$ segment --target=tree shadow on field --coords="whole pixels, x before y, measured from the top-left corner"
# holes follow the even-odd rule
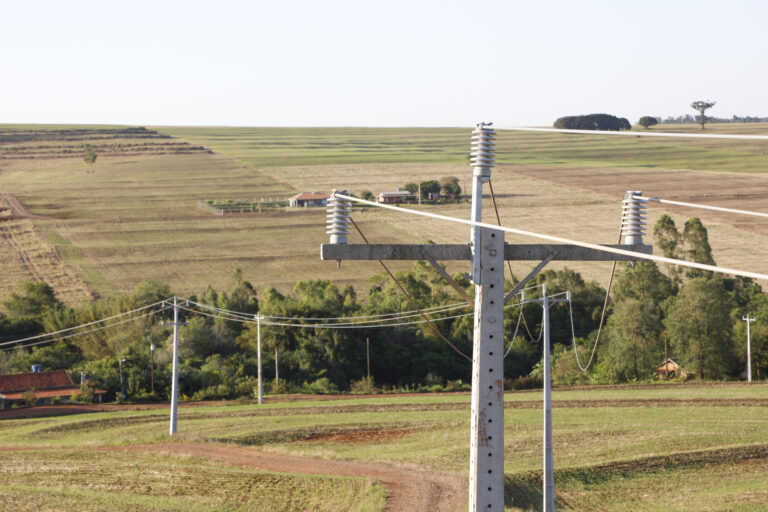
[[[543,508],[542,480],[540,472],[527,472],[513,475],[505,475],[505,495],[504,497],[505,507],[514,507],[527,512],[541,512]]]

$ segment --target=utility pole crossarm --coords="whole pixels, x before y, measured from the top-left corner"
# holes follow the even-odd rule
[[[463,244],[321,244],[321,260],[424,260],[431,257],[434,261],[448,260],[459,260],[470,261],[472,257],[471,246]],[[546,259],[552,252],[557,251],[557,261],[634,261],[633,257],[603,252],[598,250],[563,244],[506,244],[504,248],[504,259],[512,261],[540,261]],[[640,244],[604,244],[605,247],[621,249],[642,254],[651,254],[653,246]]]

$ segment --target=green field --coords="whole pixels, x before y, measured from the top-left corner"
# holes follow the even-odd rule
[[[589,511],[657,510],[660,501],[666,510],[756,511],[768,508],[768,438],[768,385],[715,384],[695,387],[689,385],[556,390],[553,395],[554,440],[556,492],[560,510]],[[362,472],[355,478],[305,476],[298,465],[290,476],[223,466],[218,460],[178,455],[147,455],[152,449],[126,450],[132,446],[167,442],[167,409],[139,411],[109,412],[0,421],[2,497],[19,500],[25,496],[41,510],[51,510],[55,502],[72,503],[77,499],[98,509],[183,510],[195,499],[200,511],[230,504],[232,497],[214,488],[240,489],[240,504],[274,503],[268,510],[380,510],[383,491]],[[468,460],[469,396],[465,394],[269,402],[263,406],[228,403],[181,408],[178,433],[174,440],[180,451],[189,443],[229,447],[250,453],[379,464],[422,471],[466,475]],[[507,510],[540,510],[542,414],[539,391],[507,393],[505,417],[505,471],[507,479]],[[49,474],[56,493],[43,492]],[[109,502],[97,491],[109,489]],[[100,475],[97,487],[89,481]],[[330,509],[314,505],[328,502]]]
[[[235,265],[258,290],[272,285],[284,291],[303,278],[324,278],[365,288],[365,280],[379,270],[375,262],[347,263],[339,270],[333,262],[320,262],[317,249],[326,240],[323,209],[282,209],[276,212],[219,217],[196,207],[198,200],[268,201],[298,192],[347,188],[354,193],[391,190],[408,182],[457,176],[462,187],[471,179],[467,156],[471,129],[427,128],[392,129],[324,128],[199,128],[161,127],[162,143],[214,151],[160,152],[149,149],[136,151],[101,145],[97,162],[89,167],[79,154],[86,140],[0,144],[0,192],[17,195],[34,214],[48,216],[48,220],[21,221],[28,235],[15,247],[0,238],[0,256],[8,263],[0,280],[0,298],[26,279],[49,279],[69,303],[87,300],[83,288],[99,295],[125,292],[144,279],[158,279],[182,294],[199,293],[209,284],[220,289],[228,287]],[[601,243],[615,243],[620,213],[619,200],[625,189],[641,189],[666,197],[694,196],[716,205],[748,200],[759,210],[768,181],[768,158],[765,143],[749,141],[715,141],[593,137],[500,131],[494,185],[501,217],[506,225]],[[718,264],[768,273],[768,230],[762,224],[694,211],[672,211],[680,225],[691,214],[701,215],[710,230],[710,240]],[[389,212],[363,210],[354,212],[358,223],[372,242],[465,242],[468,233],[455,225]],[[609,268],[607,264],[570,264],[587,278],[606,284]],[[768,125],[714,125],[708,132],[768,133]],[[422,207],[442,214],[468,218],[467,203]],[[60,127],[4,126],[0,130],[35,129],[40,132]],[[528,273],[529,263],[513,263],[514,273]],[[650,222],[669,210],[653,208]],[[465,270],[465,265],[449,264],[449,272]],[[672,130],[695,131],[695,126],[672,126]],[[485,219],[494,219],[487,200]],[[507,241],[535,243],[516,236]],[[17,158],[26,151],[35,158]]]

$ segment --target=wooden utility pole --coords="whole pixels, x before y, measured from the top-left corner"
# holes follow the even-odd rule
[[[503,334],[504,304],[553,258],[565,261],[627,261],[635,258],[569,245],[521,244],[505,244],[503,231],[479,226],[471,226],[469,244],[347,244],[347,237],[350,233],[351,198],[334,190],[329,201],[329,224],[330,244],[321,245],[321,259],[334,261],[349,260],[462,260],[471,262],[471,278],[475,286],[471,414],[470,435],[469,511],[504,512],[503,374]],[[480,123],[472,133],[472,222],[482,222],[482,185],[489,182],[494,161],[495,133],[488,124]],[[627,235],[623,245],[610,246],[641,253],[651,253],[651,247],[642,244],[639,225],[644,217],[636,201],[625,198],[624,214],[633,207],[632,219],[627,219]],[[504,292],[504,260],[540,261],[536,268],[505,297]]]
[[[665,380],[669,380],[669,369],[668,360],[669,362],[668,353],[668,345],[667,334],[665,331],[664,338],[665,362],[664,361],[665,366]]]
[[[367,379],[370,381],[371,376],[370,371],[370,341],[368,336],[366,339],[366,350],[367,372]]]

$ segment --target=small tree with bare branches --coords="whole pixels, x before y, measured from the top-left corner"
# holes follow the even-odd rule
[[[693,102],[690,106],[694,109],[700,112],[699,121],[701,125],[702,129],[704,129],[706,121],[710,120],[705,115],[705,111],[713,107],[716,103],[715,101],[707,100],[699,100]]]

